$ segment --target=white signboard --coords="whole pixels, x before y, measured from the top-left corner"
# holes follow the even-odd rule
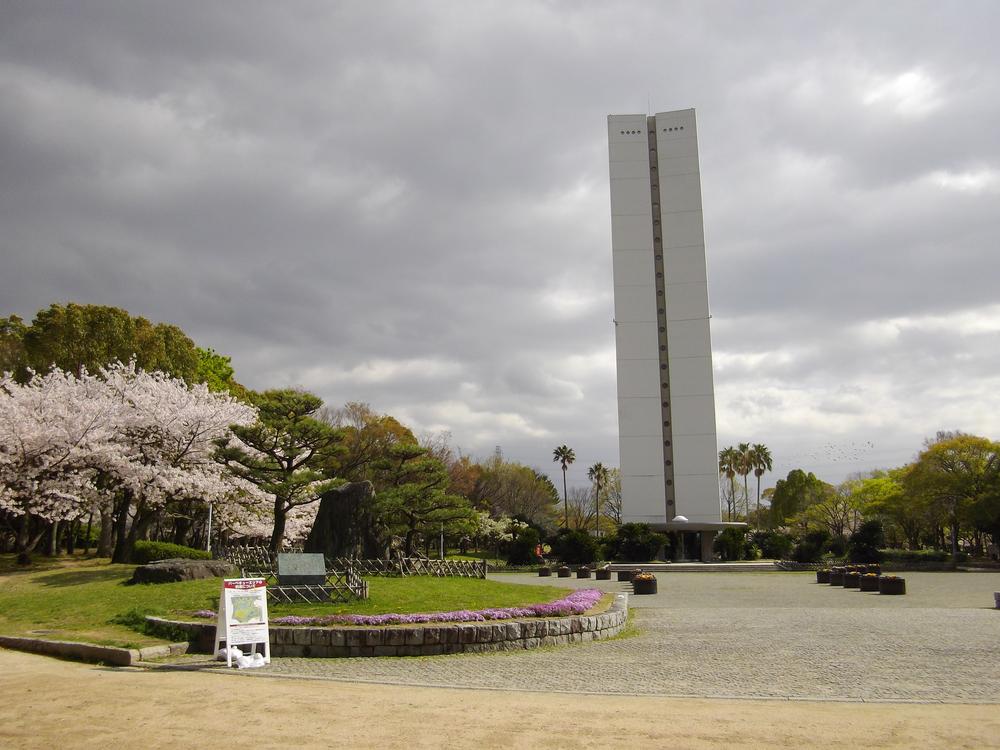
[[[232,655],[231,646],[252,645],[251,653],[256,652],[256,644],[263,644],[264,663],[270,663],[266,581],[262,578],[248,578],[244,579],[224,579],[218,611],[214,651],[218,653],[222,642],[226,643],[227,666],[232,666]]]

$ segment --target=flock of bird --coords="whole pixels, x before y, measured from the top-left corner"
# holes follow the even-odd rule
[[[853,463],[867,459],[875,449],[874,441],[865,441],[860,443],[853,441],[841,444],[829,443],[794,454],[784,456],[784,458],[797,461],[810,461],[824,464],[849,462]]]

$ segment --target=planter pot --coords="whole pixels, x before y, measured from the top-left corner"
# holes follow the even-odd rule
[[[879,580],[879,594],[901,595],[906,594],[905,579],[901,578],[890,579],[882,576]]]
[[[830,584],[830,570],[816,570],[816,582],[823,584]]]
[[[996,592],[994,593],[995,603],[995,607],[996,609],[1000,609],[1000,592]]]
[[[579,568],[577,571],[577,579],[587,579],[591,578],[591,570],[588,568]]]
[[[860,591],[873,592],[877,592],[879,589],[879,577],[871,577],[861,576],[859,580],[859,587]]]
[[[617,572],[617,580],[621,582],[621,581],[630,582],[632,579],[634,571],[630,570],[621,570]]]
[[[557,576],[560,578],[566,578],[571,577],[571,571],[568,567],[566,568],[561,568],[557,569]]]
[[[843,588],[859,588],[859,581],[861,574],[857,570],[843,573]]]
[[[595,572],[595,578],[598,580],[611,580],[611,570],[606,570],[600,569]]]
[[[829,585],[834,586],[843,586],[844,575],[843,571],[831,571],[829,578]]]
[[[655,579],[651,581],[632,581],[633,585],[633,593],[637,595],[656,594],[657,592],[657,582]]]
[[[547,567],[540,567],[538,571],[539,577],[550,577],[552,573],[551,568]]]

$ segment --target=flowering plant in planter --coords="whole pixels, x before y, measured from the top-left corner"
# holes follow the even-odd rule
[[[639,571],[632,577],[633,591],[636,595],[648,594],[657,594],[657,579],[653,573]]]

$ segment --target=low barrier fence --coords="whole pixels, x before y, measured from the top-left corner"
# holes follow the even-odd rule
[[[485,560],[443,560],[401,557],[390,559],[368,559],[341,557],[332,558],[326,557],[326,569],[331,572],[342,572],[348,578],[353,577],[359,580],[364,576],[373,577],[397,577],[416,576],[486,578],[488,567]],[[223,557],[249,574],[274,576],[277,568],[276,558],[267,547],[233,547],[224,551]]]

